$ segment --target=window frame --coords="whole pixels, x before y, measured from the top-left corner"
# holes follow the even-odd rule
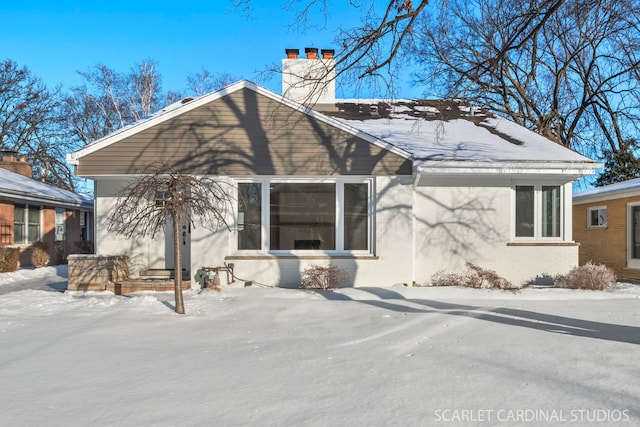
[[[67,212],[65,208],[55,207],[55,228],[54,232],[55,236],[54,241],[66,241],[67,234],[66,231],[66,226]],[[63,237],[60,239],[59,237]]]
[[[14,204],[14,245],[23,246],[31,245],[34,243],[42,241],[43,223],[43,210],[41,206],[24,204]],[[35,222],[30,221],[31,217],[30,213],[34,211],[38,211],[37,236],[36,240],[30,240],[30,228],[35,225]],[[16,236],[15,229],[16,225],[21,225],[23,237],[22,241],[17,241],[15,237]],[[16,207],[23,208],[23,216],[19,222],[16,222]]]
[[[566,188],[566,184],[552,181],[537,181],[535,182],[527,181],[512,182],[511,193],[511,210],[510,214],[511,230],[511,239],[515,242],[562,242],[566,240],[567,230],[567,214],[566,203],[567,199]],[[517,187],[533,187],[533,212],[534,229],[533,236],[517,236],[517,220],[516,216],[517,206]],[[559,236],[543,236],[542,228],[543,224],[543,188],[548,188],[550,187],[558,187],[560,199],[559,202]]]
[[[238,229],[239,221],[237,209],[237,202],[234,208],[234,228],[232,249],[238,254],[245,255],[262,255],[267,254],[275,256],[308,256],[321,255],[330,256],[371,255],[375,254],[375,241],[374,237],[375,223],[375,177],[351,176],[329,177],[281,177],[276,176],[260,178],[235,178],[236,201],[238,194],[238,183],[261,183],[261,240],[260,249],[238,249]],[[270,184],[334,184],[336,196],[335,217],[335,249],[328,250],[316,249],[271,249],[270,234],[271,221]],[[345,215],[344,184],[367,184],[367,249],[357,250],[345,250]]]
[[[626,236],[626,250],[627,268],[634,269],[640,269],[640,258],[633,258],[632,254],[633,254],[634,237],[633,236],[634,231],[633,222],[633,208],[637,208],[640,207],[640,202],[632,202],[627,203],[627,207]]]
[[[595,206],[587,208],[586,213],[587,217],[586,219],[587,229],[602,229],[607,228],[608,224],[608,215],[607,205],[602,205],[600,206]],[[604,210],[607,214],[605,217],[606,218],[604,224],[600,224],[594,225],[591,222],[591,214],[594,210],[598,212],[598,218],[600,218],[600,211]]]

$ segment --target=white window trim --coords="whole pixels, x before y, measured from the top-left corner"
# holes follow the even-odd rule
[[[67,239],[66,227],[67,217],[67,212],[65,208],[55,208],[55,221],[54,237],[55,241],[66,241]],[[60,213],[62,217],[62,222],[58,222],[59,216]],[[62,240],[57,238],[62,234]],[[61,233],[58,233],[60,226],[61,228]]]
[[[607,207],[606,205],[601,205],[603,206],[596,206],[587,208],[587,228],[592,229],[603,229],[607,228],[608,224],[608,212],[607,213],[607,220],[605,224],[603,225],[591,225],[591,212],[594,211],[599,211],[603,210],[608,211]]]
[[[247,178],[235,178],[236,201],[238,196],[237,183],[261,183],[262,210],[261,223],[261,249],[248,250],[238,249],[238,242],[237,211],[234,215],[233,240],[231,245],[232,251],[238,255],[249,256],[253,255],[294,256],[309,256],[324,255],[328,256],[369,255],[375,255],[375,178],[367,176],[314,177],[275,177]],[[270,250],[270,183],[329,183],[336,184],[336,250]],[[344,204],[344,184],[357,183],[368,184],[368,250],[344,250],[344,216],[342,211]]]
[[[511,241],[515,243],[528,242],[566,242],[570,240],[570,232],[571,226],[570,219],[566,213],[572,211],[567,208],[567,203],[571,203],[570,185],[551,181],[547,182],[541,181],[513,181],[511,187],[510,230]],[[560,188],[560,235],[557,237],[543,237],[541,228],[542,218],[542,187],[547,187],[549,186],[555,186]],[[534,187],[534,236],[530,237],[524,236],[516,236],[516,187],[527,186]]]
[[[633,241],[633,214],[632,216],[633,207],[640,206],[640,202],[633,202],[631,203],[627,203],[627,214],[626,239],[627,243],[626,247],[627,267],[631,269],[640,269],[640,259],[632,258],[633,248],[632,249]]]

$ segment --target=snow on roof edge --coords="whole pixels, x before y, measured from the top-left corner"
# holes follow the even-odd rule
[[[594,198],[618,195],[620,194],[634,192],[640,192],[640,178],[637,178],[629,180],[607,185],[576,193],[573,196],[573,201],[586,200]]]

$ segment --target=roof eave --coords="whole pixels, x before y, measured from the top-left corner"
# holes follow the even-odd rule
[[[460,161],[425,161],[417,164],[415,171],[416,175],[416,184],[420,182],[423,177],[428,176],[448,177],[479,176],[493,177],[508,176],[515,177],[519,176],[560,177],[569,181],[593,174],[601,165],[594,162],[541,162],[537,161],[529,162],[524,161],[492,162]]]

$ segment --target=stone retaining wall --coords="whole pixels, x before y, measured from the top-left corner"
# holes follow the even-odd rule
[[[118,256],[87,254],[74,254],[68,256],[68,290],[72,291],[85,290],[105,290],[108,282],[113,282],[125,280],[129,277],[129,256]]]

